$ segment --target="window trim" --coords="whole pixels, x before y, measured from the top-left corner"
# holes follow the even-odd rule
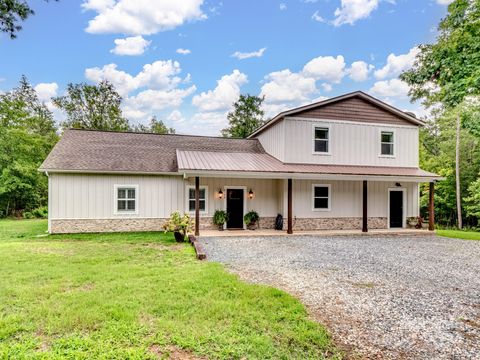
[[[396,133],[394,129],[379,129],[379,157],[388,158],[395,158],[397,153],[396,144],[397,144]],[[388,133],[392,133],[393,141],[393,154],[382,154],[382,143],[383,145],[382,138],[382,133]]]
[[[193,185],[187,185],[186,188],[186,193],[185,200],[186,198],[185,207],[185,213],[194,214],[195,214],[195,211],[190,211],[189,206],[189,200],[190,202],[189,194],[189,190],[191,189],[195,190],[195,186]],[[208,214],[208,205],[209,201],[208,200],[208,186],[206,185],[203,185],[199,186],[200,191],[201,189],[205,189],[205,211],[200,210],[200,214],[204,215]]]
[[[331,211],[331,203],[332,195],[331,188],[331,184],[312,184],[312,191],[311,195],[312,207],[312,211],[316,212],[321,211]],[[317,187],[324,187],[328,188],[328,208],[315,208],[315,188]]]
[[[326,155],[328,156],[332,154],[332,133],[331,124],[319,123],[316,123],[312,124],[312,154],[317,155]],[[316,128],[320,128],[327,129],[328,131],[328,152],[321,152],[315,151],[315,143],[316,139],[315,136],[315,132]]]
[[[137,184],[114,184],[114,204],[113,202],[114,215],[138,215],[139,211],[139,185]],[[123,189],[123,188],[127,189],[131,188],[135,189],[135,210],[133,211],[129,210],[121,211],[123,210],[118,211],[118,189]]]

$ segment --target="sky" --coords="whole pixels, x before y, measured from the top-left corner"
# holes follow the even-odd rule
[[[23,25],[17,39],[12,40],[4,34],[0,34],[0,91],[7,91],[16,86],[21,75],[25,75],[38,92],[39,96],[53,111],[57,122],[66,116],[52,106],[51,97],[63,95],[68,83],[96,83],[104,79],[111,81],[123,98],[123,112],[132,124],[148,123],[153,114],[182,134],[217,135],[227,124],[226,115],[240,94],[265,96],[264,111],[268,119],[284,110],[357,90],[362,90],[405,111],[413,111],[419,116],[426,114],[421,104],[409,102],[407,85],[397,78],[400,73],[411,66],[418,51],[417,45],[435,41],[438,23],[446,14],[450,0],[145,0],[62,0],[58,2],[28,1],[36,12]]]

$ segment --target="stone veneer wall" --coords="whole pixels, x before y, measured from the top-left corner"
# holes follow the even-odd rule
[[[162,226],[166,220],[162,218],[124,218],[120,219],[71,219],[51,220],[51,233],[81,233],[104,232],[117,232],[140,231],[163,231]]]
[[[108,232],[149,231],[161,231],[163,223],[168,219],[158,218],[124,218],[120,219],[73,219],[51,220],[51,233],[77,233]],[[293,230],[336,230],[361,229],[362,225],[362,218],[296,218],[293,223]],[[387,218],[380,217],[378,218],[368,218],[368,225],[369,229],[384,229],[388,228]],[[200,230],[217,230],[217,226],[213,225],[212,217],[200,217]],[[260,219],[259,226],[260,229],[274,229],[275,217],[266,217]],[[288,219],[284,218],[284,229],[286,229]]]
[[[307,230],[305,231],[314,230],[358,230],[362,228],[362,217],[346,217],[344,218],[297,218],[293,220],[293,230]],[[373,218],[368,218],[368,229],[388,229],[388,222],[387,218],[381,217],[377,217]],[[286,219],[284,219],[284,230],[286,227]]]
[[[217,230],[218,228],[217,226],[213,224],[213,218],[211,217],[201,217],[200,220],[200,230]],[[275,217],[261,217],[259,223],[259,228],[262,229],[274,229],[275,219]]]

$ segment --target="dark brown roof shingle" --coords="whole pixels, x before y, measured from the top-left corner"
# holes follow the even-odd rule
[[[165,135],[123,132],[114,132],[83,130],[70,129],[65,131],[60,140],[40,167],[41,171],[74,171],[97,172],[121,172],[154,173],[178,172],[176,153],[177,149],[184,150],[226,152],[265,153],[258,139],[237,139],[213,137],[177,135]]]

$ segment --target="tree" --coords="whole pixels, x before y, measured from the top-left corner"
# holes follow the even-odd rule
[[[136,132],[150,133],[161,134],[175,134],[175,130],[176,129],[167,127],[162,120],[158,120],[154,115],[151,120],[149,125],[145,125],[141,124],[134,126],[132,130]]]
[[[26,1],[18,0],[0,0],[0,31],[8,34],[12,40],[17,37],[16,33],[20,31],[22,27],[18,22],[25,21],[29,16],[34,14],[34,12],[27,3]]]
[[[52,113],[39,100],[35,91],[23,76],[18,87],[6,93],[0,95],[0,216],[6,216],[26,210],[31,210],[46,205],[48,189],[47,179],[45,175],[38,172],[38,168],[58,139]]]
[[[246,94],[248,95],[240,95],[239,99],[235,102],[233,111],[229,112],[227,116],[229,123],[229,127],[221,131],[223,136],[225,137],[246,138],[265,122],[263,118],[265,112],[260,108],[265,98],[261,97],[253,96]]]
[[[130,129],[128,120],[123,117],[121,107],[122,98],[115,89],[113,85],[107,81],[102,81],[97,85],[90,85],[85,83],[75,84],[70,83],[67,87],[67,95],[54,98],[53,101],[54,105],[66,112],[67,118],[61,125],[68,128],[91,129],[99,130],[126,131]]]
[[[456,119],[456,187],[458,228],[462,228],[460,165],[460,157],[461,111],[459,107],[467,96],[480,95],[480,0],[456,0],[449,5],[448,14],[440,23],[438,28],[439,34],[436,43],[421,45],[414,66],[399,77],[411,87],[409,93],[413,100],[422,99],[425,106],[439,105],[447,111],[457,108]]]
[[[472,182],[468,188],[468,196],[464,200],[466,204],[466,210],[467,216],[474,217],[480,220],[480,172],[477,181]]]

